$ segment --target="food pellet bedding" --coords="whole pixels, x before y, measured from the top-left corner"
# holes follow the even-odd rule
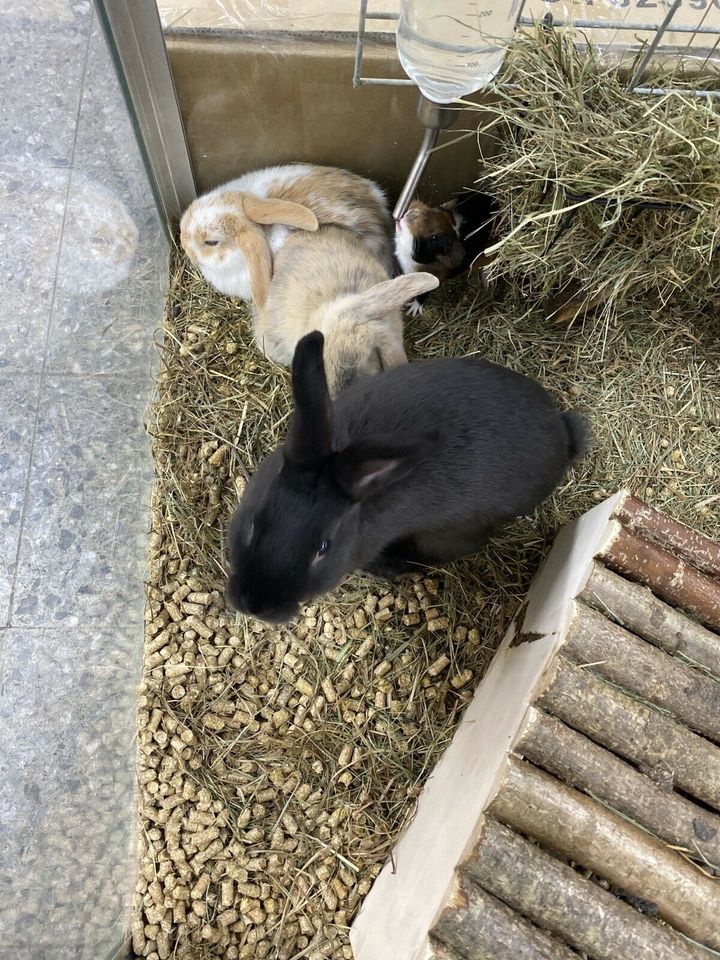
[[[355,576],[332,596],[304,608],[298,623],[278,628],[239,618],[224,607],[224,535],[229,516],[258,460],[285,434],[290,408],[288,373],[257,354],[244,308],[212,291],[178,256],[173,261],[157,395],[151,418],[156,474],[153,508],[144,669],[140,692],[139,727],[140,840],[138,881],[132,928],[134,954],[151,958],[276,958],[352,958],[347,929],[409,816],[422,785],[445,746],[559,526],[625,484],[670,514],[715,537],[720,533],[716,469],[720,423],[720,352],[717,342],[679,317],[638,311],[616,328],[594,324],[559,329],[526,302],[496,301],[478,286],[461,279],[445,286],[417,319],[406,321],[410,357],[476,353],[539,378],[563,404],[589,410],[594,434],[593,450],[537,514],[517,521],[474,558],[393,584]]]

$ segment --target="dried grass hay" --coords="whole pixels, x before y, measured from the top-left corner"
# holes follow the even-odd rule
[[[518,39],[499,96],[483,108],[490,116],[482,122],[478,133],[498,139],[499,151],[483,170],[479,186],[497,198],[501,210],[497,256],[490,272],[507,280],[517,293],[542,299],[565,290],[577,293],[580,312],[596,307],[608,323],[632,315],[639,301],[660,309],[673,305],[688,318],[720,331],[717,321],[720,298],[720,117],[716,100],[691,95],[698,88],[719,89],[720,74],[706,64],[682,64],[661,78],[662,87],[683,91],[643,97],[628,91],[628,64],[611,66],[576,33],[542,29]]]
[[[407,329],[411,357],[477,353],[540,378],[565,406],[580,405],[592,415],[594,451],[537,514],[512,525],[475,558],[394,586],[354,577],[332,596],[306,609],[298,624],[278,630],[232,616],[223,606],[224,530],[239,493],[258,461],[284,434],[290,409],[288,373],[257,354],[245,310],[213,291],[177,255],[173,261],[157,399],[152,426],[156,467],[145,657],[139,716],[141,851],[132,943],[138,956],[192,958],[351,958],[347,928],[412,809],[425,778],[453,734],[456,723],[558,527],[625,483],[671,514],[715,536],[720,534],[717,481],[720,381],[718,344],[701,341],[682,316],[639,309],[619,328],[598,324],[561,330],[521,300],[494,301],[473,281],[453,281]]]

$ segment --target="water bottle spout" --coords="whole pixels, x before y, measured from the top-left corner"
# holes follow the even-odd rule
[[[428,162],[430,154],[437,143],[440,131],[449,127],[457,115],[457,111],[452,108],[432,102],[421,94],[417,110],[417,117],[426,128],[421,146],[393,212],[393,216],[396,221],[400,220],[405,214]]]

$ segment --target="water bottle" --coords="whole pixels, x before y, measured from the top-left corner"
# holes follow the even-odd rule
[[[500,70],[523,0],[402,0],[397,36],[397,48],[400,61],[405,71],[428,100],[442,104],[470,94],[490,84]]]

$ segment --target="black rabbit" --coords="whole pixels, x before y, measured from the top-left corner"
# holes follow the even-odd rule
[[[292,367],[295,408],[286,442],[263,461],[248,485],[230,528],[230,571],[226,599],[239,611],[270,622],[288,622],[298,613],[299,605],[334,588],[355,569],[388,578],[417,569],[417,565],[443,563],[478,551],[491,533],[501,525],[532,510],[549,495],[584,448],[586,425],[579,412],[560,412],[544,389],[535,381],[490,362],[473,358],[424,360],[356,381],[331,403],[324,370],[322,333],[312,332],[298,341]]]

